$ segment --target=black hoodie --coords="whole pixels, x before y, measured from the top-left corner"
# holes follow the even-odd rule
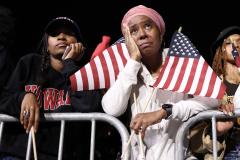
[[[47,69],[45,77],[45,82],[43,86],[39,86],[39,78],[41,74],[41,56],[37,54],[29,54],[20,59],[2,95],[1,100],[0,112],[19,118],[20,111],[23,98],[26,93],[31,92],[35,94],[41,105],[41,113],[68,112],[97,112],[101,111],[101,100],[102,96],[101,91],[92,91],[72,92],[70,86],[68,76],[75,72],[79,69],[72,60],[69,59],[64,61],[64,68],[62,74],[51,67]],[[76,122],[66,123],[63,159],[75,159],[85,152],[89,151],[88,142],[90,141],[89,136],[89,130],[90,126],[88,123]],[[56,159],[58,150],[59,131],[60,123],[47,122],[49,123],[40,123],[40,125],[36,136],[38,156],[39,159]],[[0,152],[9,153],[16,156],[24,157],[26,153],[27,138],[28,136],[23,129],[23,128],[20,124],[9,124],[5,129],[2,144],[0,148]],[[40,119],[44,119],[43,113]],[[84,148],[87,151],[83,151]]]

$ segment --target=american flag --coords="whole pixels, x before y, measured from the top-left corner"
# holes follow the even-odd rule
[[[70,77],[71,84],[72,90],[78,91],[87,90],[101,89],[108,88],[114,83],[119,73],[123,68],[130,57],[125,44],[121,43],[123,39],[121,38],[119,41],[106,49],[100,54],[93,59]]]
[[[238,52],[237,49],[233,43],[232,44],[232,54],[233,56],[237,67],[240,68],[240,57]]]
[[[191,42],[185,35],[179,32],[175,32],[172,38],[168,53],[165,61],[159,74],[159,76],[153,86],[155,87],[162,88],[168,90],[185,93],[189,94],[215,98],[220,99],[224,96],[225,91],[226,87],[225,86],[220,79],[199,53],[195,46]]]

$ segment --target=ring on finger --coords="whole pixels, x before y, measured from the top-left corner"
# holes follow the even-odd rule
[[[28,110],[24,110],[23,113],[23,117],[25,118],[29,118],[30,116],[30,112]]]

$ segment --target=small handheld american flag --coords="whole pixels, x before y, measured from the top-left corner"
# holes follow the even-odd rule
[[[237,67],[240,68],[240,57],[236,47],[235,46],[233,42],[232,45],[232,54],[233,56]]]
[[[104,50],[101,54],[99,54],[93,59],[79,70],[70,77],[71,85],[72,90],[78,91],[87,90],[101,89],[108,88],[116,81],[117,76],[119,73],[123,68],[130,57],[125,44],[119,41],[113,45]]]
[[[183,34],[179,32],[175,32],[173,35],[167,56],[164,64],[163,65],[158,78],[153,86],[155,87],[162,88],[168,90],[180,92],[195,95],[220,99],[224,96],[225,91],[226,87],[225,86],[220,79],[199,53],[195,46],[191,42],[188,37]]]

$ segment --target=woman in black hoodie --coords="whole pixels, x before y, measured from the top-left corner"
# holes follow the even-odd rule
[[[17,158],[23,159],[26,155],[27,135],[32,127],[36,133],[37,148],[38,154],[38,159],[57,159],[59,132],[59,123],[44,123],[39,125],[40,119],[44,119],[43,113],[66,112],[96,112],[101,110],[100,102],[102,97],[100,91],[94,91],[72,92],[70,86],[68,77],[79,69],[78,63],[83,55],[84,51],[83,41],[81,35],[78,25],[72,20],[66,17],[58,17],[49,22],[45,29],[45,33],[40,44],[40,51],[41,55],[37,54],[28,54],[20,59],[5,89],[1,99],[0,112],[19,118],[24,130],[18,126],[17,130],[15,125],[4,128],[8,129],[7,134],[4,135],[0,150],[3,156],[10,155]],[[63,159],[86,159],[83,157],[89,154],[84,155],[89,149],[89,139],[85,136],[89,136],[89,125],[85,123],[70,122],[66,126],[65,133],[63,155]]]

